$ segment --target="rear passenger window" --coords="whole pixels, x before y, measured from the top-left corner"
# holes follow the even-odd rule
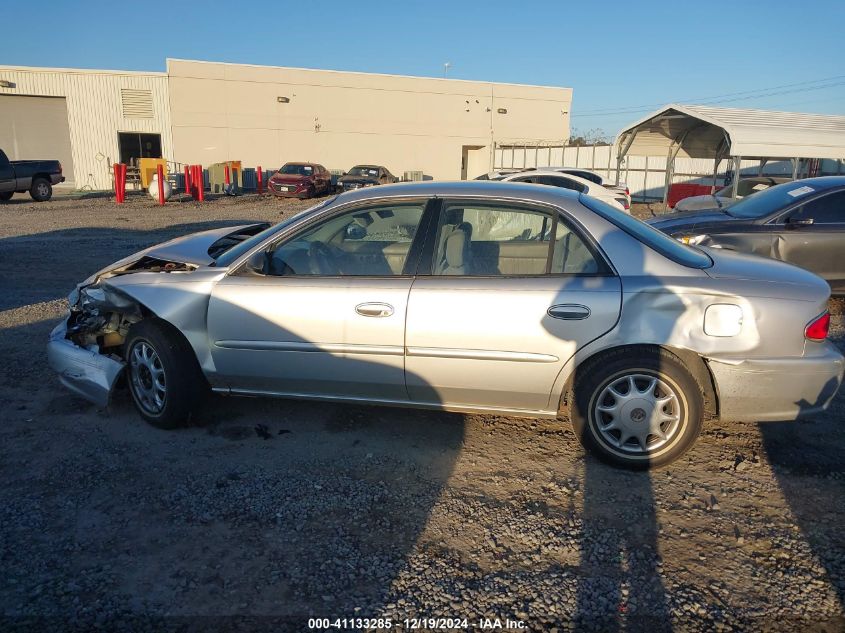
[[[603,272],[587,245],[562,220],[555,222],[553,215],[534,210],[494,205],[463,206],[447,205],[444,210],[439,230],[433,271],[435,275],[488,276],[523,276],[551,274],[596,274]]]

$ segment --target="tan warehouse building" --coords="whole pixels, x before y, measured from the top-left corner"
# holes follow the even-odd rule
[[[266,170],[296,160],[320,162],[330,169],[347,169],[357,163],[384,164],[400,177],[406,172],[421,172],[426,178],[447,179],[472,178],[490,169],[494,145],[544,142],[567,139],[572,89],[469,81],[176,60],[167,60],[167,73],[147,73],[6,67],[0,65],[0,145],[13,159],[58,157],[64,163],[66,176],[76,188],[109,189],[109,164],[143,156],[164,157],[178,165],[239,160],[246,166],[262,165]]]

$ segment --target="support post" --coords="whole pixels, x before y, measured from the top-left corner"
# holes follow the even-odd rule
[[[191,186],[190,167],[186,165],[184,168],[184,185],[186,195],[191,195]]]
[[[793,181],[798,179],[799,159],[798,157],[791,159],[793,167],[792,173],[792,177]]]
[[[115,200],[116,204],[122,204],[124,200],[123,201],[123,197],[120,184],[121,178],[121,166],[118,162],[113,165]]]
[[[225,188],[228,192],[231,182],[230,173],[230,168],[228,164],[227,163],[224,167],[224,180]]]
[[[736,199],[738,195],[738,191],[740,176],[741,164],[741,160],[742,160],[740,156],[733,157],[734,176],[732,184],[732,192],[731,197]]]
[[[204,177],[202,165],[196,165],[197,173],[196,183],[198,195],[198,201],[204,202]]]
[[[257,188],[257,194],[263,194],[263,173],[262,166],[258,165],[256,170]]]

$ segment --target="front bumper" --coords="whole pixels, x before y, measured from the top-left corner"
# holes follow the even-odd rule
[[[78,346],[66,338],[67,329],[65,319],[52,330],[47,347],[48,362],[51,368],[57,372],[61,383],[70,390],[84,398],[100,406],[108,405],[113,388],[124,367],[125,363]]]
[[[736,361],[728,359],[707,358],[719,395],[720,417],[725,420],[748,421],[790,421],[822,412],[826,409],[842,384],[845,360],[833,343],[825,342],[819,355],[796,358],[773,358]]]

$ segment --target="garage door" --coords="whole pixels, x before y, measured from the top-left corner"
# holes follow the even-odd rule
[[[74,174],[73,168],[66,101],[64,97],[45,97],[6,95],[0,95],[0,146],[12,160],[41,159],[57,159],[62,163],[64,175],[71,182]]]

